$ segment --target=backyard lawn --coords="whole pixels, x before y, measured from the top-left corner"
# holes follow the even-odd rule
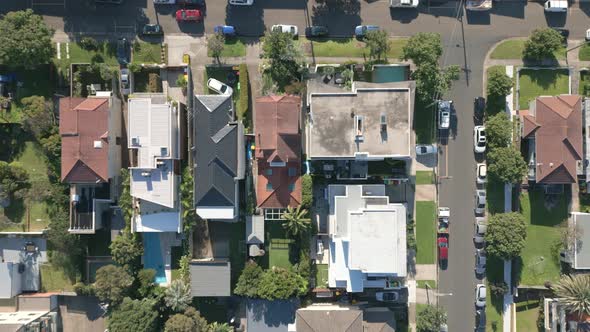
[[[585,43],[579,50],[579,60],[582,61],[590,61],[590,45],[587,43]]]
[[[544,329],[539,329],[537,326],[537,321],[539,314],[539,300],[532,300],[516,303],[516,323],[517,331],[531,331],[529,332],[538,331],[544,331]]]
[[[525,45],[525,40],[506,40],[498,45],[492,52],[490,56],[493,59],[522,59]],[[565,48],[561,48],[554,53],[555,59],[565,59]]]
[[[519,73],[519,109],[528,109],[530,101],[541,95],[548,96],[552,96],[569,93],[569,73],[567,69],[522,69]]]
[[[433,184],[434,182],[434,176],[432,171],[416,171],[416,183],[417,185],[426,184]]]
[[[356,40],[355,38],[333,39],[312,39],[300,38],[299,42],[303,49],[304,53],[309,56],[322,57],[355,57],[360,58],[365,56],[369,58],[369,52],[364,42]],[[390,59],[399,59],[401,56],[403,46],[407,43],[407,38],[395,38],[390,40],[390,50],[386,56]]]
[[[42,291],[51,292],[72,291],[74,283],[65,275],[63,269],[57,268],[50,264],[44,264],[40,266],[41,282]]]
[[[224,48],[221,54],[221,57],[242,57],[246,56],[246,46],[243,41],[239,38],[235,37],[226,37],[225,41]],[[211,57],[212,55],[210,51],[208,51],[208,56]]]
[[[55,49],[61,54],[61,59],[57,60],[57,55],[54,60],[56,64],[65,71],[69,67],[70,63],[91,63],[93,58],[103,60],[98,62],[103,62],[112,66],[119,66],[116,57],[116,45],[113,43],[104,42],[100,43],[97,50],[88,50],[84,49],[77,43],[62,43],[59,50]],[[67,57],[66,45],[69,45],[69,60]]]
[[[292,266],[289,254],[293,240],[288,238],[284,229],[281,221],[274,220],[270,221],[265,221],[266,240],[268,243],[268,269],[274,266],[288,269]]]
[[[133,51],[132,62],[139,64],[160,64],[162,61],[161,55],[161,51],[162,47],[160,43],[136,42],[133,45]]]
[[[317,264],[316,267],[316,287],[320,288],[324,287],[328,287],[328,264]]]
[[[436,235],[435,224],[435,203],[432,201],[416,201],[416,240],[417,244],[416,263],[419,264],[435,264],[435,239]]]
[[[559,279],[560,268],[557,259],[552,251],[553,245],[561,239],[560,224],[567,219],[568,213],[566,199],[564,195],[553,195],[553,198],[549,203],[542,191],[538,190],[527,193],[521,193],[520,200],[521,211],[526,219],[527,227],[527,237],[525,246],[521,254],[522,262],[520,280],[520,285],[532,285],[534,286],[543,285],[545,281],[549,281],[553,282]]]

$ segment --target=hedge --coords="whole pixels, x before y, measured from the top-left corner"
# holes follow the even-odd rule
[[[246,64],[239,64],[239,82],[240,86],[239,97],[239,102],[237,108],[238,119],[241,119],[246,127],[249,128],[251,121],[248,114],[249,102],[249,87],[248,72]]]

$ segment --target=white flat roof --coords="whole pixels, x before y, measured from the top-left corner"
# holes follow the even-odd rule
[[[172,160],[161,160],[162,165],[157,169],[152,169],[130,168],[130,180],[131,196],[170,208],[175,208],[178,194],[179,176],[174,175],[173,169],[174,167]]]
[[[234,207],[208,207],[200,206],[196,208],[196,212],[201,218],[206,219],[234,219],[236,216]]]
[[[590,245],[590,213],[572,212],[572,218],[576,232],[576,239],[574,242],[574,269],[590,269],[590,249],[584,246]]]
[[[180,233],[181,229],[181,220],[182,216],[180,211],[168,211],[166,212],[162,212],[150,214],[139,215],[136,217],[135,230],[137,232],[175,232]]]

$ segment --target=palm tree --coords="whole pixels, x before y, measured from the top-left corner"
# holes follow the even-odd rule
[[[580,317],[585,314],[590,316],[590,276],[586,275],[576,275],[572,276],[563,276],[558,282],[552,286],[552,288],[559,300],[569,312],[577,313]]]
[[[282,214],[282,218],[285,220],[283,226],[286,230],[288,235],[295,237],[299,235],[308,229],[310,225],[310,219],[306,217],[308,211],[305,209],[301,209],[301,205],[295,208],[288,206],[287,211]]]
[[[166,289],[164,299],[167,306],[176,312],[180,312],[187,308],[190,303],[192,299],[191,292],[189,284],[185,284],[182,280],[174,280],[168,289]]]
[[[227,323],[222,323],[214,322],[210,324],[209,325],[209,331],[212,332],[229,332],[233,331],[233,328],[228,325]]]

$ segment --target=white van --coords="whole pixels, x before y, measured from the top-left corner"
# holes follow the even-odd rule
[[[547,12],[567,12],[568,6],[568,1],[566,0],[549,0],[545,2],[544,6],[544,10]]]

